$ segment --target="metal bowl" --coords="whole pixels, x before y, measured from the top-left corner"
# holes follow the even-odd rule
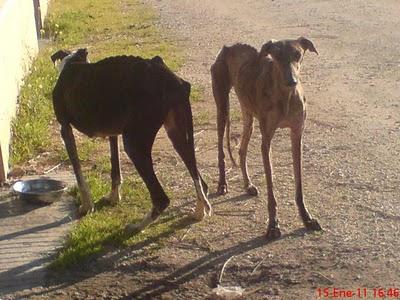
[[[60,199],[60,198],[63,193],[67,188],[66,184],[64,182],[56,180],[44,178],[39,178],[41,179],[24,180],[16,182],[12,187],[14,191],[18,194],[21,200],[26,201],[37,203],[46,204],[50,204]]]

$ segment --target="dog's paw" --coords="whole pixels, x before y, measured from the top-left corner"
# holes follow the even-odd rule
[[[323,229],[316,219],[311,219],[311,220],[304,222],[304,227],[305,225],[306,229],[314,231],[322,231]]]
[[[80,216],[84,216],[88,214],[93,212],[94,210],[94,206],[92,205],[87,205],[81,204],[78,209],[78,212]]]
[[[268,227],[266,235],[266,237],[269,241],[270,240],[276,239],[281,237],[281,233],[280,228],[276,226],[277,227]]]
[[[217,190],[218,195],[224,195],[228,193],[228,188],[227,184],[219,184]]]
[[[119,189],[117,188],[112,190],[111,190],[109,194],[106,196],[102,197],[101,201],[102,201],[111,205],[114,206],[118,204],[121,198],[119,193]]]
[[[257,196],[259,195],[259,191],[257,187],[252,184],[248,186],[246,190],[247,194],[251,196]]]
[[[191,211],[188,216],[196,221],[202,221],[205,217],[206,215],[204,207],[196,207],[196,209],[191,209]]]

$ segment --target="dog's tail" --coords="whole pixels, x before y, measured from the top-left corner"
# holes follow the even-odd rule
[[[232,154],[231,146],[230,127],[229,98],[229,93],[232,85],[229,73],[229,69],[226,60],[230,49],[224,46],[218,55],[215,62],[211,67],[212,85],[213,94],[217,109],[217,122],[218,142],[218,146],[221,150],[223,146],[223,140],[226,128],[227,142],[227,147],[228,153],[233,165],[237,166],[234,158]],[[218,154],[223,156],[223,152]]]

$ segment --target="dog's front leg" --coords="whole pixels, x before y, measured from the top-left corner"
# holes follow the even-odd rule
[[[225,108],[223,109],[217,107],[217,125],[218,147],[218,158],[219,178],[217,192],[220,195],[225,195],[228,191],[228,185],[226,179],[225,152],[224,154],[223,142],[225,130],[227,119]]]
[[[79,214],[83,215],[93,211],[93,202],[92,202],[89,188],[83,176],[80,164],[78,155],[75,141],[71,126],[69,124],[65,124],[61,126],[61,134],[64,141],[65,145],[67,151],[74,170],[80,193],[81,197],[81,204],[79,208]]]
[[[292,155],[293,159],[293,165],[295,181],[296,194],[295,198],[298,209],[304,225],[307,229],[312,230],[322,230],[322,229],[317,220],[312,218],[306,207],[303,197],[302,184],[302,138],[303,126],[298,126],[298,128],[292,128],[291,131]]]
[[[271,157],[271,141],[275,132],[276,126],[275,127],[276,122],[273,122],[274,118],[274,114],[270,114],[265,120],[260,121],[260,128],[262,135],[262,140],[261,149],[266,179],[267,185],[268,209],[269,218],[266,236],[268,238],[279,238],[281,234],[277,217],[277,203],[274,195],[273,188],[273,181]]]

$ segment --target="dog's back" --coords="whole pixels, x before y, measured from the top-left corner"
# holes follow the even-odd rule
[[[195,154],[193,130],[193,120],[190,103],[190,83],[183,80],[170,71],[159,55],[149,59],[131,56],[110,57],[94,64],[80,63],[81,59],[74,62],[72,58],[86,57],[87,52],[75,54],[61,50],[51,56],[53,62],[60,59],[65,62],[53,92],[53,101],[56,117],[61,126],[61,134],[76,177],[81,197],[80,214],[86,214],[94,209],[91,193],[82,171],[72,126],[90,137],[96,136],[109,137],[111,157],[111,193],[103,199],[114,205],[120,200],[121,175],[119,157],[118,135],[122,135],[125,151],[135,166],[147,187],[152,201],[152,208],[139,223],[126,225],[125,234],[137,233],[156,220],[169,205],[170,201],[157,178],[153,168],[152,147],[159,130],[163,124],[174,147],[186,166],[193,180],[197,195],[197,205],[192,217],[199,221],[207,215],[211,215],[211,206],[207,198],[208,188],[197,168]]]
[[[147,59],[131,56],[117,56],[108,58],[92,64],[77,64],[73,63],[65,65],[53,92],[53,100],[56,117],[60,123],[64,122],[71,123],[80,131],[90,136],[121,134],[128,121],[140,119],[142,115],[155,115],[154,110],[167,111],[177,97],[170,97],[172,93],[183,92],[183,81],[172,73],[158,57]]]
[[[219,64],[224,66],[226,69],[226,75],[229,79],[230,85],[236,88],[240,82],[241,77],[245,77],[247,75],[254,76],[254,72],[250,71],[256,66],[258,58],[258,51],[253,47],[249,45],[245,44],[236,44],[231,46],[224,46],[218,55],[214,64],[215,66]]]

